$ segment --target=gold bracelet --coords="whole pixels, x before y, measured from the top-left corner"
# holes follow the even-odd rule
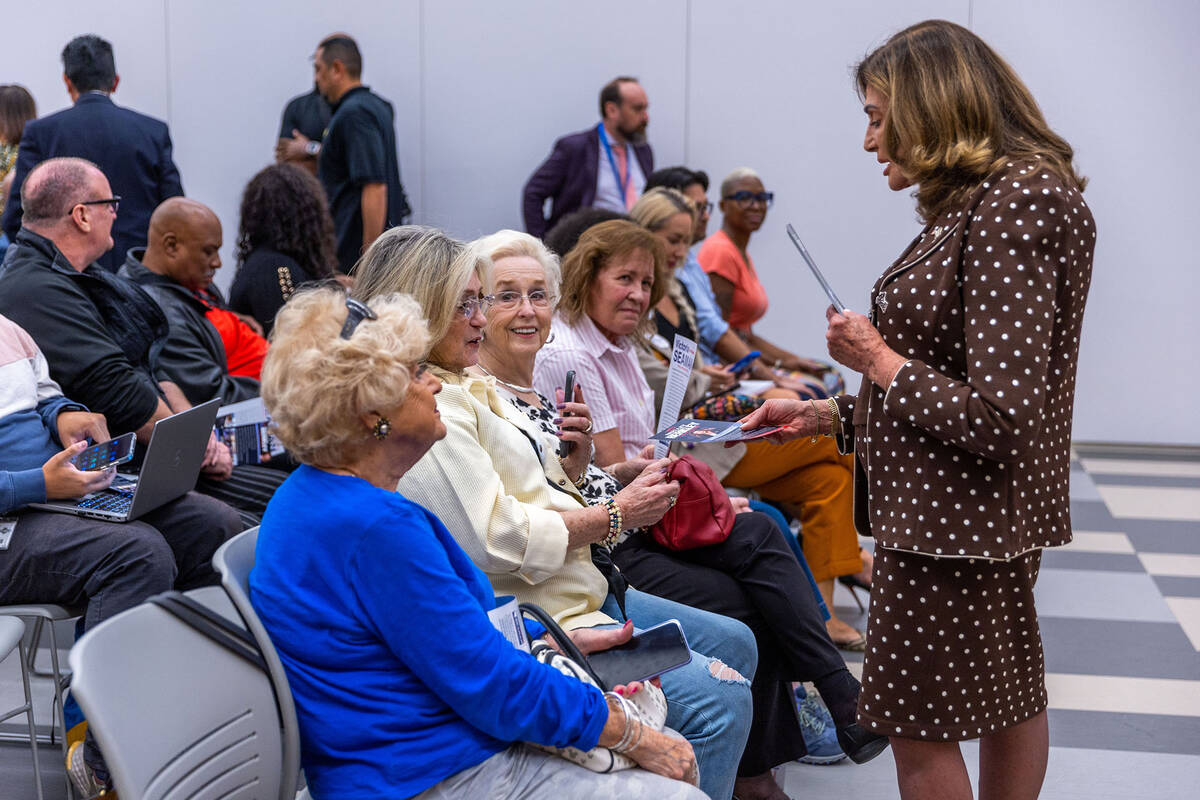
[[[820,435],[822,435],[820,431],[820,416],[819,411],[814,399],[810,398],[809,401],[814,412],[815,422],[815,431],[810,440],[810,443],[816,443]]]
[[[834,398],[831,397],[826,399],[831,411],[831,428],[830,435],[836,439],[837,431],[841,426],[840,412]]]

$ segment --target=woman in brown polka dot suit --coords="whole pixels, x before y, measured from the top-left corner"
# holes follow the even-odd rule
[[[875,537],[877,547],[859,718],[862,725],[892,738],[902,798],[971,798],[971,788],[957,741],[980,738],[980,798],[1034,798],[1040,790],[1048,755],[1044,664],[1033,594],[1042,549],[1071,541],[1068,493],[1069,451],[1080,328],[1091,272],[1095,232],[1069,144],[1049,129],[1031,94],[1007,64],[974,34],[952,23],[930,20],[900,32],[858,65],[857,82],[869,120],[864,146],[882,163],[891,190],[913,187],[925,229],[872,287],[870,316],[828,309],[829,354],[865,377],[857,398],[844,396],[833,402],[770,401],[746,419],[745,426],[784,424],[778,440],[829,433],[856,456],[855,517],[859,532]]]

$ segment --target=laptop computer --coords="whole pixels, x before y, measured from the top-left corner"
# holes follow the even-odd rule
[[[156,422],[138,476],[118,475],[109,488],[89,494],[79,500],[57,501],[31,504],[28,507],[115,522],[123,522],[135,519],[181,496],[195,487],[220,403],[218,398]]]

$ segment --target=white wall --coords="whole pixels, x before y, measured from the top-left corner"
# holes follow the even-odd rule
[[[849,0],[838,5],[767,0],[733,5],[723,0],[612,0],[604,4],[527,0],[354,0],[245,3],[232,0],[117,0],[100,8],[52,0],[7,8],[5,45],[0,50],[0,80],[29,86],[43,114],[67,105],[58,54],[70,36],[93,31],[113,41],[122,81],[115,100],[169,121],[186,192],[215,209],[225,225],[226,265],[219,283],[229,285],[240,192],[251,175],[269,162],[283,103],[311,86],[310,52],[324,34],[343,29],[357,38],[365,55],[364,81],[395,104],[402,174],[419,222],[439,225],[464,238],[520,224],[520,187],[558,135],[594,124],[599,85],[620,72],[639,75],[651,98],[650,136],[659,166],[682,163],[707,170],[716,181],[733,166],[757,167],[778,201],[750,247],[773,303],[760,329],[802,353],[821,354],[825,301],[791,251],[782,226],[791,220],[848,304],[865,307],[867,287],[919,229],[909,196],[888,193],[874,158],[860,150],[865,122],[849,76],[852,64],[899,27],[934,15],[968,25],[994,45],[1029,83],[1053,126],[1075,145],[1100,236],[1082,347],[1075,432],[1077,439],[1200,443],[1197,313],[1193,313],[1200,266],[1190,235],[1200,220],[1200,200],[1185,180],[1200,116],[1192,81],[1200,69],[1200,54],[1188,39],[1200,26],[1200,5],[1190,0],[1145,3],[1072,0]]]

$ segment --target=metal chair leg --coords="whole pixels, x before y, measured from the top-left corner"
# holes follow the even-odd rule
[[[51,741],[53,745],[55,728],[59,728],[61,732],[61,741],[62,759],[65,767],[68,750],[65,722],[65,714],[63,698],[63,688],[68,676],[62,676],[60,669],[55,627],[52,622],[49,628],[50,632],[50,642],[52,674],[58,677],[54,681],[54,700],[55,708],[51,720]],[[68,772],[66,776],[67,797],[73,799],[76,795],[73,783]]]
[[[36,732],[34,716],[34,707],[31,694],[29,674],[26,668],[25,655],[26,657],[25,647],[22,642],[19,646],[19,656],[21,663],[21,672],[25,703],[24,707],[26,714],[36,785],[36,792],[38,800],[43,800],[43,791],[38,748],[38,738]],[[68,775],[68,784],[71,782]]]

